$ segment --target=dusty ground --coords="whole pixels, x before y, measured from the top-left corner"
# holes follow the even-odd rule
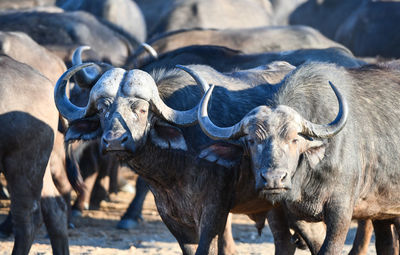
[[[115,227],[120,217],[128,206],[134,194],[120,191],[117,195],[113,194],[110,202],[102,202],[100,210],[93,210],[85,211],[82,218],[76,221],[76,228],[69,230],[69,236],[70,250],[71,254],[136,254],[146,254],[150,255],[163,254],[169,255],[176,254],[181,254],[179,246],[174,238],[162,222],[155,207],[153,198],[151,194],[147,196],[144,207],[143,216],[145,221],[141,224],[140,228],[128,231],[118,230]],[[236,242],[238,254],[274,254],[273,239],[268,227],[264,228],[262,235],[259,237],[253,224],[246,216],[240,215],[234,215],[233,220],[233,234]],[[46,238],[46,229],[42,227],[36,238],[31,250],[30,254],[52,254],[48,238]],[[10,254],[13,246],[13,236],[4,240],[0,240],[0,255]],[[0,200],[0,222],[4,219],[8,211],[9,201],[5,200]],[[348,236],[347,240],[344,255],[351,249],[351,244],[355,231],[355,224]],[[371,242],[368,254],[376,254],[373,242]],[[310,254],[308,251],[297,250],[296,255]]]

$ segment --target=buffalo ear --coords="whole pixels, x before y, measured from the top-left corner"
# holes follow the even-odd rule
[[[154,125],[150,132],[150,138],[153,144],[161,148],[166,149],[174,149],[187,151],[187,145],[184,137],[181,130],[177,127],[171,125],[163,121],[157,121]]]
[[[65,135],[65,142],[68,142],[76,140],[93,140],[101,136],[102,132],[99,119],[96,117],[90,117],[92,118],[88,118],[80,119],[70,122]]]
[[[316,165],[324,158],[325,154],[325,146],[323,142],[321,141],[308,141],[307,144],[307,148],[305,152],[305,155],[308,160],[309,164],[311,168],[315,168]]]
[[[241,146],[227,143],[220,142],[211,145],[207,147],[201,151],[198,157],[213,163],[215,163],[224,167],[229,168],[233,167],[240,162],[243,154],[243,149]]]

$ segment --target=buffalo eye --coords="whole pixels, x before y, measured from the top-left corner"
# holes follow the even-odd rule
[[[110,102],[104,99],[105,100],[101,100],[99,103],[98,101],[97,108],[99,114],[103,114],[106,110],[107,111],[110,105]]]
[[[140,111],[138,111],[142,114],[146,114],[144,113],[148,112],[144,109],[140,109]]]
[[[247,140],[248,144],[250,145],[254,145],[255,144],[255,140],[251,138]]]
[[[295,145],[300,141],[296,138],[291,141],[291,143]]]

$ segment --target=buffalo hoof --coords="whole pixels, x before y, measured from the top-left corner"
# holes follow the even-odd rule
[[[119,221],[116,227],[119,229],[123,229],[127,230],[137,228],[139,226],[139,222],[138,220],[128,219],[123,219]]]
[[[76,218],[82,217],[82,212],[80,210],[72,209],[71,212],[71,217]]]

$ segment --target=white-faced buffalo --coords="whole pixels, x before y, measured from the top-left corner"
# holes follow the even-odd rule
[[[80,11],[64,13],[61,8],[58,12],[34,11],[5,12],[0,14],[0,30],[5,31],[20,31],[27,34],[38,43],[62,58],[65,62],[69,62],[74,49],[82,44],[91,46],[98,55],[98,59],[117,65],[125,63],[127,57],[132,51],[132,44],[123,36],[99,22],[94,16],[88,13]]]
[[[18,62],[7,56],[1,55],[0,60],[1,85],[0,90],[1,103],[0,112],[0,134],[2,139],[0,143],[1,161],[1,169],[7,180],[11,201],[11,212],[13,219],[15,241],[14,245],[13,254],[28,254],[36,231],[41,222],[41,211],[50,237],[54,254],[68,254],[67,221],[65,202],[60,197],[53,183],[48,162],[52,151],[58,123],[58,113],[54,105],[52,93],[53,87],[50,81],[28,65]],[[48,185],[43,186],[43,178]]]
[[[269,26],[263,27],[237,29],[207,29],[203,28],[183,29],[162,34],[146,42],[159,54],[162,54],[183,47],[194,45],[211,45],[222,46],[241,51],[247,54],[276,51],[282,51],[312,48],[319,49],[331,47],[345,47],[327,38],[313,28],[305,26]],[[149,54],[140,47],[134,54],[137,59],[145,57]]]
[[[253,109],[241,121],[230,127],[219,128],[212,123],[207,115],[207,103],[212,91],[208,92],[203,102],[199,118],[199,122],[206,133],[215,139],[241,140],[250,156],[257,189],[271,202],[280,202],[291,216],[309,221],[324,221],[328,227],[324,243],[318,254],[339,254],[342,250],[351,219],[390,219],[400,215],[398,190],[400,184],[398,180],[400,157],[400,131],[398,123],[400,114],[400,71],[389,67],[379,66],[367,66],[357,69],[347,69],[328,64],[314,63],[301,66],[276,87],[277,93],[271,97],[267,104]],[[332,82],[338,89],[331,84],[334,91],[328,86],[328,81]],[[385,233],[391,238],[391,232],[386,229]]]
[[[248,214],[252,218],[262,227],[267,213],[273,206],[255,193],[254,180],[248,161],[244,161],[236,170],[235,175],[226,167],[232,159],[221,160],[213,162],[197,157],[200,150],[207,148],[211,151],[223,151],[225,145],[213,145],[212,141],[201,132],[199,126],[181,127],[197,122],[197,109],[196,104],[200,98],[201,91],[187,74],[175,69],[169,71],[161,70],[153,72],[153,76],[137,69],[128,71],[118,68],[111,69],[104,73],[91,90],[89,102],[86,107],[78,107],[72,104],[65,95],[66,83],[73,74],[90,64],[82,64],[69,69],[59,80],[55,90],[56,104],[61,114],[68,119],[70,125],[66,134],[66,141],[101,139],[100,147],[103,151],[116,153],[122,161],[133,169],[147,181],[155,197],[157,207],[164,222],[178,241],[185,254],[192,254],[193,245],[198,244],[197,254],[205,254],[217,252],[217,236],[223,237],[226,221],[229,211]],[[258,69],[227,74],[222,74],[209,67],[203,66],[190,66],[214,84],[220,84],[239,91],[228,94],[225,88],[221,87],[220,98],[229,98],[237,108],[235,114],[224,115],[223,104],[215,100],[214,115],[221,111],[223,124],[228,125],[241,117],[254,106],[262,104],[274,88],[270,83],[278,83],[285,74],[293,69],[289,64],[285,67],[268,70]],[[292,253],[295,247],[289,242],[290,236],[286,220],[282,220],[279,224],[283,230],[277,234],[278,251]],[[189,69],[183,68],[191,74],[198,83],[205,86],[205,82],[200,79]],[[225,240],[233,240],[219,237],[219,249],[223,250]]]

